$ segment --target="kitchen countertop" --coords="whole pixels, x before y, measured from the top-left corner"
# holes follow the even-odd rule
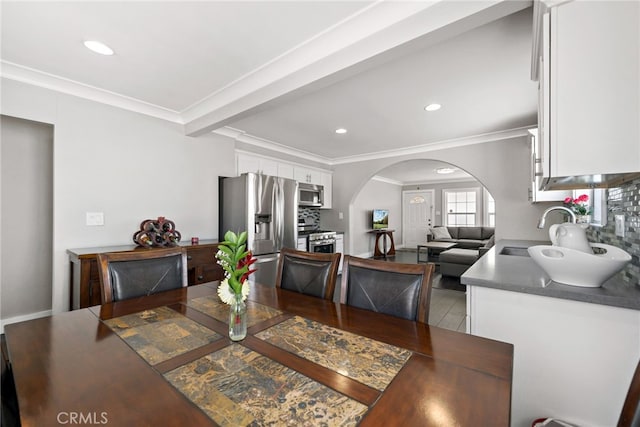
[[[640,310],[640,286],[625,282],[621,279],[619,274],[610,279],[599,288],[585,288],[561,284],[553,281],[549,277],[535,261],[529,257],[510,255],[499,255],[504,246],[527,247],[543,244],[549,244],[549,242],[526,240],[507,240],[499,240],[495,246],[466,271],[461,277],[461,283],[470,286],[478,286],[550,297],[619,307]]]

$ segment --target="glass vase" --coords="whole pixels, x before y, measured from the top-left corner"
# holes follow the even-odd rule
[[[583,226],[587,226],[590,224],[591,220],[591,216],[589,215],[576,215],[576,223],[579,224]]]
[[[236,294],[234,299],[230,305],[229,320],[229,338],[233,341],[240,341],[246,337],[247,329],[247,310],[246,305],[242,298],[242,294]]]

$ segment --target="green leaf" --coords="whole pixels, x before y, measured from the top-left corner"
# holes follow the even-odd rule
[[[232,231],[230,230],[225,233],[225,237],[224,235],[226,241],[229,241],[235,245],[236,243],[237,245],[238,238],[236,234]]]
[[[237,240],[237,244],[244,244],[247,240],[248,235],[247,231],[243,231],[240,235]]]

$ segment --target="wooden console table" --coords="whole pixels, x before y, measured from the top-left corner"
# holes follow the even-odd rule
[[[109,252],[126,252],[136,250],[154,250],[154,248],[145,248],[135,245],[122,245],[118,246],[110,246],[89,248],[71,249],[66,250],[70,261],[70,308],[74,310],[101,304],[101,296],[99,276],[97,262],[97,254]],[[222,269],[216,262],[215,255],[218,249],[218,240],[201,240],[199,244],[192,244],[186,241],[178,244],[186,249],[187,253],[188,285],[194,285],[219,280],[225,276]]]
[[[388,254],[389,255],[395,255],[395,248],[393,236],[394,229],[378,229],[369,231],[369,233],[373,233],[376,234],[375,242],[374,257],[382,257],[386,258]],[[381,252],[379,242],[382,237],[383,250]],[[390,241],[390,246],[387,251],[387,235]]]

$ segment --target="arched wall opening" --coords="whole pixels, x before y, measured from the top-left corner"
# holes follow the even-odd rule
[[[352,197],[349,207],[351,222],[350,230],[353,237],[352,255],[367,257],[373,254],[375,242],[372,230],[372,210],[383,210],[388,212],[388,226],[393,232],[396,248],[414,247],[427,241],[427,235],[431,227],[446,225],[495,226],[495,203],[489,192],[480,181],[457,165],[432,159],[412,159],[397,162],[382,169],[371,176]]]
[[[372,177],[385,168],[408,160],[422,159],[427,160],[437,160],[455,165],[472,175],[489,190],[496,203],[496,239],[548,240],[548,230],[538,230],[536,225],[543,211],[555,203],[542,203],[532,204],[529,200],[528,193],[531,186],[530,163],[530,145],[527,131],[523,130],[522,134],[512,135],[501,139],[466,145],[405,154],[399,156],[384,158],[372,158],[334,165],[333,209],[321,212],[321,227],[345,231],[345,253],[356,255],[356,236],[352,232],[356,213],[352,211],[352,205],[355,199]],[[377,196],[382,201],[385,196],[380,192]]]

